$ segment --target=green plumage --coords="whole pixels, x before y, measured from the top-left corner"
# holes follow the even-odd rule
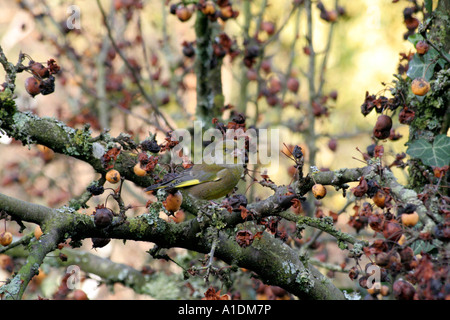
[[[211,200],[220,198],[230,193],[238,183],[243,173],[244,169],[242,164],[234,163],[214,164],[197,164],[190,168],[180,173],[172,179],[159,184],[153,185],[144,190],[147,191],[162,189],[183,189],[196,198],[204,200]]]

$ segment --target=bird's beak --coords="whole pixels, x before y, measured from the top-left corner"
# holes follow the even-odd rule
[[[245,154],[244,150],[243,150],[239,148],[235,148],[232,153],[232,155],[235,161],[233,162],[236,163],[244,163],[244,158]]]

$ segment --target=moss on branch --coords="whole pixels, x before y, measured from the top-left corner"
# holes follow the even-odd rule
[[[3,100],[0,99],[0,129],[13,138],[21,142],[25,145],[32,144],[41,144],[49,148],[58,153],[66,155],[83,161],[91,165],[95,171],[104,175],[106,171],[99,157],[94,154],[93,145],[95,143],[101,144],[107,147],[115,145],[117,140],[107,135],[103,135],[98,139],[94,139],[88,125],[81,129],[75,129],[68,126],[64,123],[54,118],[41,118],[30,112],[22,112],[17,109],[13,100],[8,98]],[[134,174],[133,168],[137,161],[137,154],[123,149],[118,156],[114,164],[115,169],[119,171],[124,178],[131,181],[140,186],[145,187],[152,184],[153,180],[149,176],[139,177]]]
[[[8,202],[17,203],[20,207],[32,209],[35,207],[43,213],[41,220],[33,218],[32,222],[45,224],[44,234],[39,241],[30,242],[32,249],[26,263],[8,285],[3,288],[4,292],[11,292],[10,298],[16,298],[22,295],[27,284],[36,273],[40,265],[47,254],[56,248],[57,244],[69,237],[75,241],[91,237],[103,237],[153,242],[163,248],[179,247],[204,253],[210,253],[212,243],[208,237],[198,232],[206,227],[194,219],[179,224],[169,223],[156,217],[146,214],[130,219],[109,229],[97,229],[93,221],[93,217],[77,213],[69,209],[62,209],[56,210],[28,203],[24,201],[11,198],[0,194],[0,206],[12,209],[16,206],[9,206]],[[236,243],[235,238],[221,230],[215,256],[228,263],[250,268],[260,276],[262,280],[270,284],[281,286],[294,294],[303,298],[318,299],[343,299],[342,293],[311,266],[305,267],[300,260],[295,250],[268,234],[248,248],[242,248]],[[18,212],[8,211],[7,213],[19,219],[32,218],[22,210]],[[20,283],[19,290],[15,288]]]
[[[33,277],[39,273],[39,268],[47,254],[55,249],[62,240],[62,232],[57,229],[51,229],[47,233],[42,235],[39,240],[34,239],[30,243],[30,250],[25,263],[9,282],[0,287],[0,293],[4,295],[5,299],[12,300],[16,300],[20,299],[24,293],[27,286]]]
[[[198,11],[196,15],[195,29],[196,35],[196,65],[195,70],[197,78],[197,107],[196,114],[199,120],[202,120],[206,126],[212,126],[211,119],[220,117],[223,104],[223,99],[221,75],[222,58],[218,57],[214,54],[213,44],[216,40],[219,30],[219,26],[217,22],[210,21],[206,15]]]

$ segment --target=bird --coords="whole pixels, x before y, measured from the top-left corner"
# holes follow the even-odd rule
[[[216,157],[212,156],[212,152],[205,155],[203,163],[195,164],[191,167],[173,176],[168,180],[161,183],[149,186],[144,190],[147,192],[161,189],[172,190],[184,190],[190,195],[199,200],[213,200],[221,198],[231,193],[241,178],[244,171],[243,161],[240,161],[241,150],[236,148],[236,141],[222,140],[215,142],[214,147],[208,149],[221,152],[224,157]],[[222,142],[222,146],[216,147],[219,142]],[[233,148],[229,147],[233,144]]]

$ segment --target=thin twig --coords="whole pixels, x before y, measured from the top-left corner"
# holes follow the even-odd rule
[[[108,36],[116,52],[117,52],[127,68],[131,73],[141,94],[148,103],[157,116],[161,118],[169,129],[172,130],[174,129],[165,117],[159,110],[156,103],[153,98],[148,95],[146,91],[143,87],[141,83],[141,79],[135,68],[131,65],[127,58],[117,44],[115,40],[105,12],[103,7],[101,4],[100,0],[97,0],[97,4],[100,11],[102,15],[103,21],[107,31]]]
[[[327,40],[326,46],[324,52],[322,63],[320,68],[319,81],[319,86],[317,90],[317,96],[321,96],[325,79],[326,67],[331,47],[332,40],[333,38],[333,34],[335,23],[336,22],[331,22],[330,25]],[[336,0],[335,4],[335,8],[337,11],[338,5],[338,0]]]
[[[444,59],[448,62],[446,63],[450,63],[450,58],[440,49],[434,44],[430,41],[427,39],[426,38],[426,42],[432,46],[442,57]]]

